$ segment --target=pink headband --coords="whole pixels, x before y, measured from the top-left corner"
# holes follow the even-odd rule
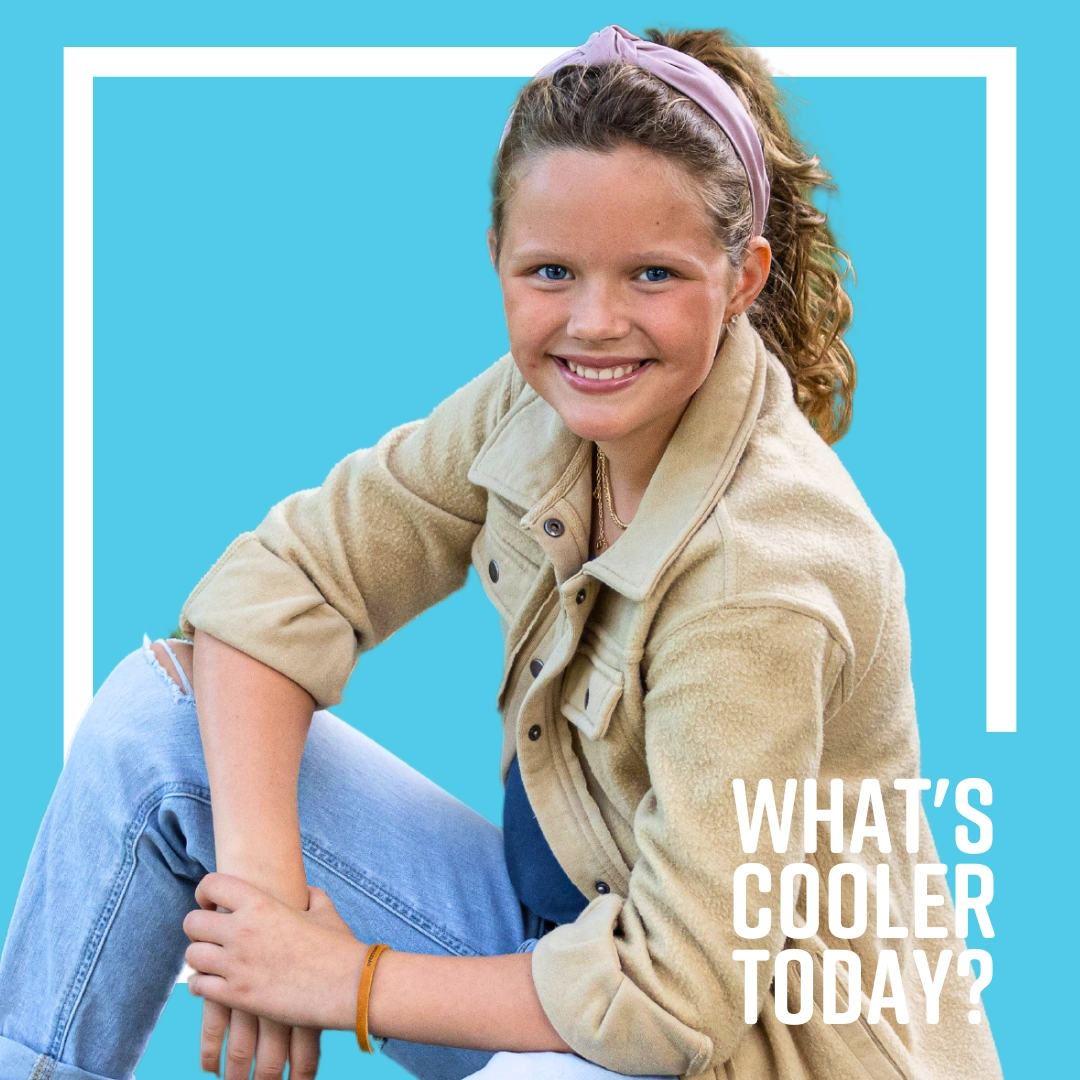
[[[754,235],[760,235],[763,229],[770,193],[761,144],[751,118],[733,90],[720,75],[694,57],[663,45],[644,40],[616,25],[611,25],[591,35],[584,45],[562,55],[539,71],[536,77],[545,77],[568,65],[596,66],[622,60],[645,69],[665,83],[686,96],[705,111],[727,135],[748,177],[751,193]],[[509,120],[501,137],[504,141],[510,129]]]

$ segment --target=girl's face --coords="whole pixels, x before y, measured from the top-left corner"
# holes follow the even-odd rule
[[[519,176],[507,210],[498,264],[512,353],[525,379],[578,436],[614,447],[621,442],[642,452],[662,452],[686,405],[711,370],[726,321],[749,305],[768,275],[768,255],[746,259],[751,269],[732,268],[714,233],[706,208],[682,167],[649,150],[628,145],[610,153],[552,151],[533,161]]]

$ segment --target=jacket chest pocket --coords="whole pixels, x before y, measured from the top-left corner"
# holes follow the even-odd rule
[[[621,671],[602,660],[587,646],[583,646],[568,666],[563,681],[562,715],[575,725],[588,739],[595,740],[603,738],[609,727],[616,708],[623,693],[623,675]]]
[[[543,560],[542,552],[536,547],[535,558],[526,548],[533,542],[526,536],[514,536],[520,531],[515,520],[503,520],[507,515],[506,510],[490,508],[488,518],[473,545],[472,554],[474,564],[486,593],[502,617],[505,630],[514,620],[525,604],[533,589]]]

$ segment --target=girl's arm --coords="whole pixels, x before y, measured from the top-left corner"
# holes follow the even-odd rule
[[[196,631],[194,651],[177,650],[195,688],[199,721],[212,797],[217,868],[245,879],[294,909],[307,906],[308,894],[301,852],[297,800],[297,784],[301,757],[315,706],[310,695],[290,679],[202,631]],[[205,1001],[199,1053],[203,1070],[218,1072],[227,1028],[229,1045],[225,1080],[248,1076],[253,1059],[269,1074],[289,1063],[291,1076],[298,1080],[315,1077],[319,1054],[319,1030],[289,1027],[245,1011]]]
[[[273,507],[254,532],[244,533],[233,542],[193,590],[180,615],[181,630],[189,637],[199,628],[288,677],[324,708],[338,703],[360,652],[373,648],[406,623],[464,585],[475,541],[487,516],[487,490],[467,478],[478,453],[523,384],[508,356],[436,407],[426,420],[393,429],[375,447],[350,454],[333,468],[321,486],[292,494]]]
[[[302,909],[307,906],[308,895],[301,851],[297,797],[300,762],[314,710],[313,698],[292,680],[201,630],[196,630],[194,649],[194,683],[200,727],[213,802],[214,837],[218,870],[243,878],[288,905]]]
[[[323,891],[311,888],[308,910],[296,911],[243,881],[225,874],[211,874],[201,882],[195,895],[204,909],[190,913],[183,926],[194,943],[187,951],[188,962],[200,972],[189,979],[190,992],[230,1008],[247,1010],[289,1025],[350,1030],[355,1024],[356,997],[367,946],[356,940]],[[531,953],[476,957],[437,956],[389,951],[379,960],[370,992],[368,1026],[371,1035],[430,1044],[496,1051],[565,1051],[569,1049],[548,1020],[533,984]]]
[[[203,631],[196,631],[193,679],[212,797],[218,873],[207,876],[196,893],[201,905],[233,912],[199,911],[184,923],[204,944],[188,956],[199,972],[220,973],[227,954],[236,962],[232,980],[193,975],[189,987],[217,1006],[259,1015],[286,1027],[349,1029],[354,1025],[356,992],[366,947],[358,942],[321,891],[307,888],[302,860],[296,792],[301,758],[315,704],[310,695],[288,678]],[[488,1050],[568,1050],[547,1019],[533,986],[530,954],[465,958],[391,952],[380,959],[370,998],[369,1028],[375,1036]],[[228,934],[228,947],[216,942],[207,956],[206,945],[218,929]],[[251,932],[237,937],[227,928],[241,921]],[[221,1044],[210,1050],[216,1062]]]
[[[379,959],[369,1001],[369,1030],[378,1037],[493,1051],[566,1051],[570,1049],[552,1026],[541,1005],[533,982],[531,953],[483,957],[447,957],[389,951]],[[344,996],[347,1007],[356,996],[350,984]],[[346,1013],[342,1027],[352,1027],[354,1020]]]

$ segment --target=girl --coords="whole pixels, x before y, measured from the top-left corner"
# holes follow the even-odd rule
[[[948,968],[958,951],[946,896],[931,934],[913,939],[915,864],[938,862],[921,810],[905,845],[876,829],[859,850],[833,822],[856,819],[862,778],[880,782],[873,823],[905,821],[908,795],[892,781],[919,777],[902,576],[894,553],[829,446],[849,425],[855,366],[841,339],[851,317],[829,228],[809,197],[828,178],[790,135],[762,62],[718,31],[634,36],[610,26],[545,70],[521,92],[496,159],[490,251],[503,291],[512,352],[433,411],[338,464],[321,488],[292,495],[229,547],[188,599],[180,619],[188,644],[149,643],[112,672],[82,724],[32,857],[0,968],[2,1077],[129,1077],[186,954],[204,1008],[202,1066],[216,1071],[228,1028],[225,1078],[315,1075],[319,1028],[352,1028],[421,1078],[632,1075],[767,1078],[993,1077],[1000,1073],[986,1023],[968,1023],[970,983]],[[504,830],[499,831],[322,709],[338,701],[358,655],[461,585],[471,561],[504,622]],[[817,809],[780,841],[745,851],[735,794],[795,778]],[[846,893],[840,923],[815,915],[817,886],[839,862],[863,865],[879,935],[857,931],[859,905]],[[804,884],[797,920],[775,902],[783,868],[797,864]],[[771,976],[787,935],[801,954]],[[931,976],[939,1020],[929,1021],[922,971]],[[847,978],[823,979],[839,955]],[[751,894],[739,865],[757,862]]]

